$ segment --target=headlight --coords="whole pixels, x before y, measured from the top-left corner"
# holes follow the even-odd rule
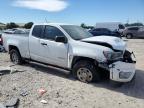
[[[106,60],[114,60],[119,58],[123,58],[123,52],[115,52],[107,51],[103,51],[104,56],[108,59]]]
[[[104,56],[108,59],[106,60],[110,60],[112,57],[112,52],[108,51],[103,51]]]

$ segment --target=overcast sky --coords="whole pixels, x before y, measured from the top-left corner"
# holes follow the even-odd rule
[[[130,23],[139,21],[144,23],[144,0],[1,0],[0,7],[0,22],[5,22],[3,23],[12,22],[23,23],[31,21],[38,23],[46,22],[45,21],[46,18],[48,22],[58,22],[65,23],[80,24],[84,22],[85,23],[89,25],[93,25],[97,22],[120,22],[125,23],[129,21]]]

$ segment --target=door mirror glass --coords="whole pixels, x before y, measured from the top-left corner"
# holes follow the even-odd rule
[[[67,38],[64,36],[56,36],[55,39],[56,42],[67,43]]]

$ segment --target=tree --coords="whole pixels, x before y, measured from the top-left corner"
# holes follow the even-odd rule
[[[86,28],[86,26],[83,22],[81,25],[82,28]]]
[[[91,29],[95,27],[91,26],[87,26],[84,22],[83,24],[82,22],[81,27],[87,29]]]
[[[6,26],[7,29],[18,28],[19,26],[13,22],[9,23],[7,23]]]
[[[30,23],[26,23],[24,26],[24,28],[29,29],[32,27],[33,23],[34,22],[28,22]]]

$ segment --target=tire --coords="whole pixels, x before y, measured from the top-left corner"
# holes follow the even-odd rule
[[[133,35],[131,34],[127,34],[126,37],[128,39],[132,39],[133,37]]]
[[[22,59],[20,54],[18,50],[14,49],[13,48],[10,52],[10,56],[11,62],[12,62],[17,65],[18,64],[22,64]]]
[[[81,81],[87,83],[92,82],[96,81],[94,82],[99,82],[100,81],[100,77],[99,73],[98,66],[94,65],[95,64],[89,61],[83,60],[80,61],[78,61],[73,67],[72,72],[75,78],[76,78]]]

